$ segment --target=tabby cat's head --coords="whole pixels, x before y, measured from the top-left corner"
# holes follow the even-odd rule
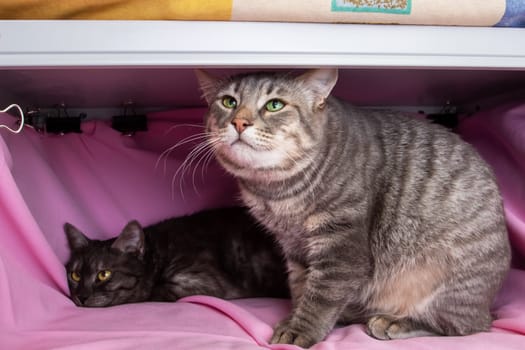
[[[150,291],[145,289],[146,282],[149,278],[144,259],[144,234],[139,222],[133,221],[128,224],[117,238],[102,241],[98,240],[91,240],[73,225],[66,223],[64,228],[71,252],[70,258],[66,267],[71,298],[77,306],[94,307],[101,307],[133,302],[143,301],[148,295]]]
[[[206,123],[210,143],[214,149],[217,158],[226,169],[237,176],[249,178],[256,176],[273,176],[276,181],[280,170],[286,172],[294,169],[299,171],[304,162],[308,161],[308,150],[318,144],[323,132],[323,125],[326,121],[325,102],[337,80],[337,69],[316,69],[299,76],[293,76],[289,74],[267,73],[244,74],[227,79],[217,79],[202,71],[195,72],[209,107]],[[267,169],[271,169],[271,174],[264,174]]]

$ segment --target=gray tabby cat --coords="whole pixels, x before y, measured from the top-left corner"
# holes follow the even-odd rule
[[[272,232],[284,250],[289,276],[293,305],[292,313],[275,327],[271,343],[286,343],[309,347],[324,338],[337,323],[367,322],[368,333],[379,339],[395,339],[427,335],[464,335],[489,330],[492,319],[489,307],[509,268],[510,251],[500,195],[492,172],[472,147],[442,127],[396,113],[358,109],[330,95],[338,76],[336,69],[317,69],[296,77],[289,74],[258,73],[218,79],[198,70],[197,76],[209,106],[206,123],[210,144],[219,162],[238,179],[244,201],[254,216]]]

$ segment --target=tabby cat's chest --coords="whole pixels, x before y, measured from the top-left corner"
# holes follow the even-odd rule
[[[251,193],[241,191],[244,200],[253,215],[260,223],[266,227],[277,240],[282,248],[287,258],[306,265],[309,248],[308,238],[311,232],[316,230],[319,225],[326,222],[329,214],[316,208],[299,196],[292,200],[288,199],[284,200],[271,200],[259,198]]]
[[[299,194],[295,197],[282,199],[275,199],[259,196],[250,191],[246,190],[241,187],[241,193],[245,204],[249,207],[251,212],[257,220],[263,224],[274,233],[281,232],[296,232],[300,233],[305,231],[304,223],[310,211],[310,205]]]

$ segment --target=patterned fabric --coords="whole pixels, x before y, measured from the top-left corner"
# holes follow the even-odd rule
[[[383,23],[429,25],[500,26],[525,27],[525,1],[521,0],[346,0],[289,0],[285,2],[280,0],[202,0],[198,1],[186,0],[111,0],[67,1],[27,0],[1,0],[0,5],[0,19],[98,19],[121,20],[190,20],[312,22],[345,23]]]
[[[411,0],[332,0],[332,11],[343,11],[366,12],[379,12],[388,13],[409,14],[411,11]]]

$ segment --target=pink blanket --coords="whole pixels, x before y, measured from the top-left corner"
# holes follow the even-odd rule
[[[176,303],[141,303],[98,309],[77,308],[68,298],[64,263],[69,255],[61,225],[68,220],[101,240],[117,233],[124,223],[133,218],[149,224],[166,217],[187,214],[201,209],[233,204],[238,198],[234,181],[212,162],[207,169],[192,164],[183,176],[172,177],[194,143],[185,144],[157,162],[162,151],[187,136],[198,133],[200,129],[183,123],[201,124],[203,109],[190,109],[150,114],[150,130],[130,138],[111,129],[105,121],[94,121],[83,124],[84,133],[61,136],[41,135],[28,128],[16,136],[2,129],[0,139],[0,349],[178,349],[295,349],[291,346],[266,344],[274,324],[289,312],[288,300],[254,299],[228,301],[202,296],[189,297]],[[314,346],[315,350],[328,349],[521,349],[525,348],[525,271],[521,270],[525,248],[525,104],[511,104],[479,114],[464,121],[460,129],[465,138],[475,144],[483,155],[495,168],[504,195],[508,222],[515,253],[515,266],[493,306],[497,318],[490,332],[464,337],[437,337],[390,341],[378,341],[367,336],[361,324],[334,329],[325,341]],[[2,116],[0,122],[13,124],[12,117]]]

